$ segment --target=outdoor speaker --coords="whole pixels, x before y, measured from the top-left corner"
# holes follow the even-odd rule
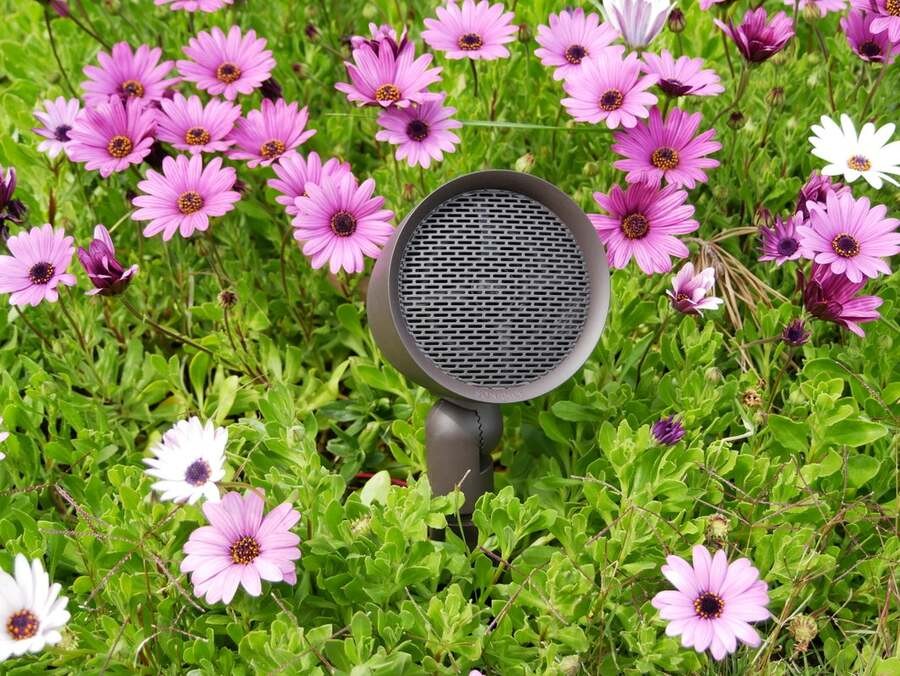
[[[429,481],[435,494],[447,494],[458,486],[466,497],[455,527],[471,544],[478,537],[470,521],[477,497],[493,488],[493,463],[491,455],[503,432],[499,404],[518,402],[545,394],[573,376],[591,354],[601,334],[609,304],[609,276],[605,252],[587,216],[566,194],[540,178],[512,171],[482,171],[456,178],[431,193],[407,215],[379,255],[369,286],[367,311],[372,332],[385,357],[405,376],[439,396],[426,421],[426,450]]]

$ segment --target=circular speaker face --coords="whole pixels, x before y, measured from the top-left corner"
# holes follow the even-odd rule
[[[524,400],[545,393],[574,374],[590,354],[600,335],[608,306],[608,271],[602,246],[585,214],[562,192],[538,178],[513,172],[491,171],[468,175],[450,182],[427,197],[400,226],[387,260],[379,260],[389,278],[387,307],[402,349],[394,362],[421,384],[461,399],[500,403]],[[374,325],[381,318],[369,316]]]
[[[507,190],[485,189],[464,192],[438,206],[417,225],[401,254],[397,289],[400,307],[409,332],[418,349],[445,375],[476,387],[511,388],[536,381],[555,369],[576,345],[585,324],[591,291],[590,281],[582,252],[567,226],[544,205],[530,197]]]

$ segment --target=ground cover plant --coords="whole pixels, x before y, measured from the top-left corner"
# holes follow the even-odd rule
[[[900,674],[898,459],[900,408],[898,281],[890,258],[900,251],[897,211],[900,8],[895,0],[789,0],[668,3],[664,0],[450,2],[395,0],[56,0],[5,3],[0,58],[0,297],[10,302],[0,321],[0,655],[2,673],[295,674],[622,674],[649,673]],[[451,178],[486,167],[530,172],[559,186],[589,213],[612,268],[612,304],[603,337],[581,372],[548,396],[504,408],[505,432],[495,459],[497,491],[480,498],[474,517],[480,542],[471,550],[449,531],[442,542],[428,536],[459,508],[461,496],[432,496],[424,470],[424,419],[434,399],[384,361],[367,328],[367,274],[396,224],[426,194]]]

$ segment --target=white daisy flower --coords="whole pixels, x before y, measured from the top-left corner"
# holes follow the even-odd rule
[[[895,129],[895,124],[889,123],[876,130],[872,123],[865,123],[857,136],[854,122],[845,114],[841,114],[841,127],[828,116],[821,116],[821,125],[814,125],[810,128],[814,134],[809,140],[813,146],[812,154],[829,162],[822,171],[823,175],[832,176],[843,175],[847,183],[852,183],[861,176],[875,189],[881,189],[885,180],[897,186],[897,181],[887,174],[900,174],[900,141],[888,143]]]
[[[0,655],[0,663],[12,656],[18,656],[28,652],[39,652],[47,645],[54,645],[61,640],[60,630],[70,618],[69,612],[65,610],[68,601],[67,597],[59,596],[61,585],[57,583],[51,584],[40,559],[35,559],[29,564],[25,556],[18,554],[15,559],[14,578],[4,571],[0,571]]]
[[[631,48],[638,48],[646,46],[658,35],[665,25],[672,6],[670,0],[604,0],[599,8],[604,16],[606,22],[614,28]]]
[[[151,449],[155,456],[144,460],[150,467],[145,473],[160,480],[151,487],[162,494],[160,499],[193,504],[203,497],[212,502],[218,502],[220,497],[216,483],[224,477],[225,448],[228,437],[226,428],[217,428],[209,420],[204,426],[196,416],[186,421],[180,421],[164,434],[162,440]]]
[[[7,431],[0,430],[0,443],[5,442],[10,435]],[[0,460],[2,460],[6,457],[4,453],[0,452]],[[3,418],[4,417],[0,416],[0,426],[4,425],[3,424]]]

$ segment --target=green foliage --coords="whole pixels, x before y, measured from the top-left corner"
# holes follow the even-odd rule
[[[235,212],[193,240],[145,240],[128,216],[134,171],[103,180],[64,161],[50,163],[36,151],[32,114],[38,100],[66,93],[38,2],[6,2],[0,55],[0,165],[15,166],[32,225],[52,220],[86,245],[95,222],[110,226],[122,258],[142,267],[127,296],[141,320],[115,299],[82,297],[86,282],[64,297],[88,347],[83,349],[56,306],[46,304],[0,318],[0,412],[9,431],[0,468],[0,567],[8,571],[16,552],[41,558],[70,598],[71,619],[60,647],[4,663],[4,673],[271,674],[463,674],[476,667],[489,674],[773,673],[897,674],[898,670],[898,426],[900,395],[896,274],[866,287],[886,300],[864,341],[819,323],[809,344],[792,352],[772,338],[800,309],[773,296],[737,304],[744,324],[736,329],[721,311],[698,318],[668,316],[663,277],[645,278],[632,268],[614,273],[611,311],[601,343],[576,378],[541,399],[504,408],[505,433],[497,454],[497,491],[480,499],[474,516],[481,538],[472,552],[449,531],[442,540],[428,538],[461,506],[460,495],[432,497],[425,477],[424,420],[434,399],[385,363],[371,337],[364,311],[365,281],[313,271],[288,236],[290,224],[265,183],[272,171],[238,169],[248,189]],[[102,37],[161,45],[172,59],[194,30],[237,23],[269,39],[286,97],[309,106],[315,135],[307,147],[349,160],[358,176],[374,176],[380,193],[401,218],[424,193],[455,175],[487,167],[523,167],[555,183],[593,212],[591,193],[616,183],[606,129],[568,123],[558,104],[562,90],[533,55],[536,43],[512,43],[512,59],[480,64],[481,95],[473,96],[467,64],[443,60],[444,86],[464,125],[460,150],[425,174],[394,162],[390,146],[374,143],[374,115],[351,107],[332,87],[343,77],[341,36],[363,32],[368,21],[411,24],[414,38],[437,1],[241,2],[216,14],[190,17],[144,0],[112,0],[83,4]],[[831,14],[822,24],[830,57],[826,65],[805,19],[785,57],[755,68],[741,108],[748,122],[737,131],[718,123],[722,166],[691,194],[704,238],[748,224],[760,203],[780,214],[793,207],[801,183],[818,162],[808,155],[807,130],[829,107],[825,73],[831,67],[838,106],[858,118],[879,70],[851,54]],[[227,488],[262,487],[269,508],[288,500],[302,513],[297,585],[265,584],[259,599],[240,593],[228,608],[199,601],[179,568],[187,535],[205,522],[200,508],[158,502],[141,459],[172,423],[191,414],[229,427]],[[764,644],[716,664],[666,636],[649,599],[667,585],[658,571],[667,554],[685,555],[698,542],[750,558],[770,585],[773,619],[759,625]],[[684,104],[704,113],[704,128],[725,108],[735,87],[712,18],[691,4],[685,34],[660,36],[659,46],[705,57],[730,89],[723,97]],[[71,20],[51,20],[61,63],[75,86],[100,47]],[[740,236],[720,243],[775,290],[794,300],[793,269],[758,266],[755,237]],[[882,124],[896,117],[897,67],[888,72],[868,116]],[[679,445],[661,448],[651,437],[652,422],[676,413],[688,432]],[[516,20],[534,28],[566,3],[519,0]],[[799,613],[814,617],[819,636],[802,652],[789,629]],[[896,211],[897,191],[853,188]],[[786,89],[782,108],[764,103],[774,85]],[[237,293],[238,303],[227,310],[216,301],[223,288]],[[154,323],[193,340],[186,345],[155,329]]]

